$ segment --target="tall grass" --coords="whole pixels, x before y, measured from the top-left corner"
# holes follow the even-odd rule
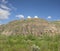
[[[11,35],[11,36],[0,35],[0,51],[34,51],[35,50],[38,51],[39,48],[39,51],[60,51],[60,35],[55,35],[55,36],[48,36],[48,35],[39,36],[38,38],[37,36],[33,36],[33,35],[27,35],[27,36],[23,36],[23,35]],[[33,50],[34,47],[34,50]],[[37,48],[37,47],[39,47]],[[35,45],[35,46],[34,46]],[[37,50],[36,50],[37,49]]]

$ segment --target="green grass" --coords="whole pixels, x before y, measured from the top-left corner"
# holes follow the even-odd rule
[[[8,36],[0,35],[0,51],[33,51],[33,46],[35,45],[36,48],[38,45],[39,51],[60,51],[60,35],[51,36],[45,35],[39,37],[31,35],[24,36],[22,35],[14,35]],[[38,50],[37,49],[37,51],[38,51]]]

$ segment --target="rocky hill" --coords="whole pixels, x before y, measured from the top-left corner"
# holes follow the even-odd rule
[[[48,34],[52,35],[53,33],[53,35],[59,33],[60,33],[60,28],[59,30],[60,26],[60,22],[58,23],[59,22],[55,23],[57,22],[52,22],[52,23],[47,21],[43,19],[37,18],[30,18],[32,19],[19,20],[12,21],[7,24],[1,25],[0,26],[0,34],[9,35],[14,34],[12,35],[16,34],[20,34],[27,35],[27,34],[38,35],[38,36],[44,34]],[[59,26],[58,27],[58,25],[59,25]]]

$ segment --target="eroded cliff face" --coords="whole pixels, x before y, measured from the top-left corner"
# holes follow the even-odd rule
[[[49,34],[54,34],[59,33],[57,28],[55,24],[51,24],[51,23],[45,20],[41,19],[37,19],[39,18],[35,19],[31,19],[21,20],[16,20],[9,23],[3,26],[0,26],[0,33],[3,34],[8,35],[15,34],[19,34],[28,35],[26,34],[38,35],[38,36],[46,33]]]

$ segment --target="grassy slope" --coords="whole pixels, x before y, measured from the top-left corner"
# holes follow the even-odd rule
[[[0,35],[0,51],[32,51],[33,48],[31,47],[35,44],[36,45],[35,48],[37,46],[41,49],[38,51],[60,51],[60,35],[56,35],[53,37],[48,36],[46,35],[39,37],[34,36],[30,35],[26,36],[18,35],[6,36]]]
[[[60,51],[60,35],[56,35],[54,37],[51,37],[46,35],[40,37],[32,36],[33,35],[23,36],[23,35],[11,35],[11,36],[4,36],[4,35],[0,35],[0,51],[32,51],[33,48],[32,47],[35,44],[35,47],[37,47],[38,46],[41,49],[39,51]],[[11,22],[8,24],[7,25],[3,26],[3,28],[0,27],[2,29],[1,31],[5,29],[10,31],[10,30],[15,30],[15,28],[19,27],[18,28],[21,27],[19,25],[23,23],[29,23],[29,22],[36,23],[35,21],[32,20],[27,20],[21,23],[21,21],[17,21],[16,22],[14,21],[14,22]],[[57,22],[51,22],[57,25],[58,28],[60,27],[60,23]],[[40,21],[38,21],[39,23],[42,24],[42,22],[40,23],[41,20]],[[43,22],[47,23],[43,20]],[[12,28],[10,29],[10,28]],[[37,21],[37,20],[36,21]],[[20,23],[20,24],[19,23]],[[44,24],[44,23],[43,24]],[[8,27],[8,28],[7,27]],[[19,29],[18,29],[19,30]]]

